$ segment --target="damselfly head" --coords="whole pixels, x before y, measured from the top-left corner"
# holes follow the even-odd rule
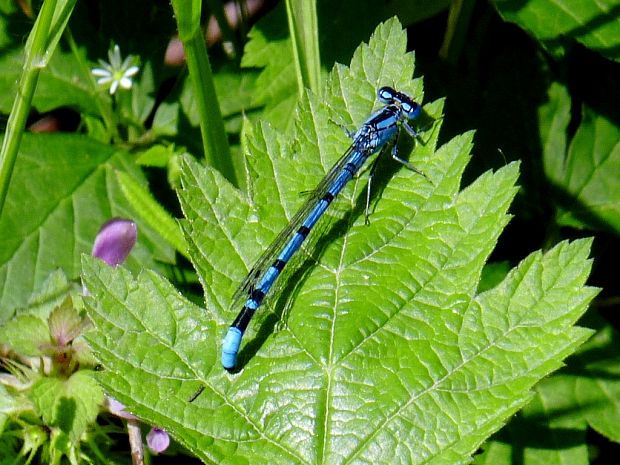
[[[392,88],[388,86],[384,86],[378,90],[377,95],[379,101],[385,104],[392,104],[395,100],[395,95],[399,93]]]
[[[387,105],[396,105],[407,119],[411,120],[417,118],[421,111],[421,106],[415,102],[406,94],[398,91],[388,86],[384,86],[377,91],[378,100]]]
[[[409,120],[413,120],[419,116],[421,112],[421,106],[417,103],[409,99],[400,102],[400,107],[402,111]]]

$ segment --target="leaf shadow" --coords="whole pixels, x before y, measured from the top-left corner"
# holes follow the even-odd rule
[[[565,186],[553,182],[551,179],[547,178],[549,185],[549,190],[552,197],[557,205],[574,216],[579,221],[593,229],[603,231],[614,234],[618,234],[620,232],[614,224],[602,215],[598,213],[573,193],[567,190]]]
[[[585,349],[581,349],[566,360],[566,366],[561,369],[559,373],[582,378],[595,379],[614,382],[620,380],[620,373],[616,373],[612,372],[608,369],[599,368],[598,365],[604,363],[615,366],[620,358],[620,333],[601,316],[593,312],[589,312],[580,320],[579,324],[593,329],[599,333],[606,330],[610,330],[611,334],[605,341],[588,346],[591,343],[586,343]],[[597,334],[592,337],[596,338]]]
[[[528,449],[553,450],[563,450],[584,445],[586,433],[585,429],[565,427],[558,427],[552,428],[548,423],[551,417],[544,415],[540,415],[524,417],[521,413],[511,419],[510,423],[493,437],[494,441],[510,446],[511,450],[510,464],[523,465],[527,463]],[[569,408],[565,410],[554,412],[552,416],[556,417],[571,413]]]
[[[527,456],[533,452],[532,450],[563,451],[585,445],[587,430],[583,422],[583,427],[551,426],[552,422],[564,419],[580,419],[582,410],[597,409],[597,402],[575,405],[567,407],[553,409],[547,412],[526,416],[521,412],[514,416],[508,424],[491,438],[491,440],[510,446],[511,450],[511,463],[517,465],[524,465],[529,462]]]
[[[69,434],[72,432],[76,418],[77,405],[75,399],[66,397],[62,397],[58,403],[56,408],[55,423],[64,433]]]

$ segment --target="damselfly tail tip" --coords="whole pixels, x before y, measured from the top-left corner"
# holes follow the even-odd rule
[[[243,333],[237,327],[230,327],[223,341],[222,348],[221,362],[223,367],[228,370],[233,370],[236,366],[238,350],[240,346]]]

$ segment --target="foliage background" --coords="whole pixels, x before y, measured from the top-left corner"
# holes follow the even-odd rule
[[[474,128],[474,154],[462,180],[465,186],[489,169],[500,169],[513,160],[521,160],[520,190],[510,210],[514,217],[504,231],[486,269],[481,286],[490,288],[527,254],[540,248],[547,250],[562,240],[595,236],[591,255],[595,260],[589,284],[603,288],[581,325],[598,330],[592,340],[567,362],[567,367],[537,386],[534,400],[486,445],[476,460],[480,463],[522,463],[539,462],[602,463],[617,454],[620,437],[617,414],[618,382],[617,322],[618,290],[615,268],[620,250],[617,239],[620,228],[620,88],[620,5],[613,2],[528,1],[453,2],[451,28],[449,2],[385,2],[344,0],[339,2],[317,2],[318,32],[322,76],[337,62],[348,63],[357,45],[367,40],[378,23],[396,14],[407,29],[408,49],[416,52],[416,76],[424,76],[426,103],[447,96],[439,144]],[[176,27],[168,2],[135,2],[77,3],[69,23],[72,39],[64,38],[40,76],[30,121],[51,111],[66,132],[88,133],[89,138],[25,134],[0,223],[0,323],[10,320],[20,308],[42,304],[36,298],[49,284],[50,271],[60,268],[71,278],[77,278],[81,270],[80,253],[87,253],[99,226],[111,216],[133,217],[139,221],[140,243],[126,266],[136,272],[144,267],[155,269],[175,282],[184,295],[200,305],[203,297],[188,263],[125,196],[129,181],[119,182],[119,172],[125,173],[139,185],[147,188],[174,216],[182,216],[172,188],[178,186],[178,155],[186,151],[200,158],[203,148],[191,88],[185,69],[163,66],[163,55]],[[283,5],[267,5],[251,32],[248,24],[228,34],[236,54],[230,57],[219,41],[208,50],[220,107],[237,171],[242,165],[240,130],[244,119],[269,121],[279,131],[288,130],[298,93]],[[123,52],[139,56],[143,70],[120,119],[122,144],[109,145],[110,137],[101,123],[98,91],[89,82],[83,67],[105,55],[111,43],[119,43]],[[11,1],[0,2],[2,12],[0,55],[0,112],[8,116],[22,67],[24,42],[33,22]],[[81,164],[74,163],[84,151],[92,155]],[[44,295],[47,305],[57,296]]]

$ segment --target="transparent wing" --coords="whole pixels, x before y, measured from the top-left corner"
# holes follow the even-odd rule
[[[359,154],[359,152],[355,152],[355,141],[345,152],[341,157],[332,167],[319,183],[317,187],[312,191],[309,197],[293,217],[286,227],[282,230],[256,262],[246,277],[233,295],[233,301],[235,305],[241,300],[247,298],[251,293],[264,274],[274,262],[284,246],[305,220],[310,212],[325,194],[354,154]],[[365,156],[371,156],[370,152]]]

